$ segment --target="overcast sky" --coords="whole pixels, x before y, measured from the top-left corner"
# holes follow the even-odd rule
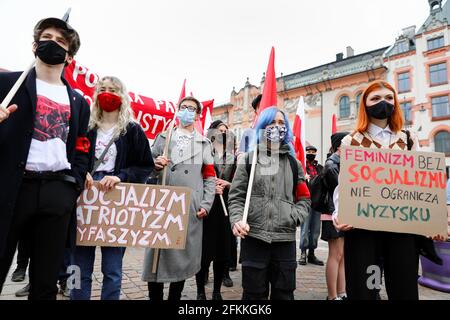
[[[76,59],[82,64],[100,75],[115,75],[122,79],[130,90],[156,99],[177,100],[181,89],[183,79],[187,77],[187,90],[202,100],[215,99],[217,105],[228,101],[233,87],[242,88],[248,76],[252,84],[259,85],[262,74],[266,69],[271,46],[275,47],[277,77],[282,71],[285,75],[333,61],[337,52],[344,52],[348,45],[352,46],[357,54],[391,45],[403,28],[413,25],[420,27],[429,15],[428,0],[310,0],[279,0],[275,1],[257,0],[226,0],[218,1],[206,0],[172,1],[112,0],[0,0],[0,67],[11,70],[22,70],[31,62],[32,29],[39,19],[52,16],[61,18],[68,7],[72,9],[69,23],[79,32],[82,44]]]

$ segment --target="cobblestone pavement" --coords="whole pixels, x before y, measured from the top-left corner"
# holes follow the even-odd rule
[[[144,300],[148,299],[147,283],[141,280],[141,275],[144,253],[144,249],[127,249],[124,259],[123,277],[122,286],[121,299],[126,300]],[[305,266],[298,266],[297,271],[297,288],[295,292],[295,300],[324,300],[327,295],[324,266],[315,266],[309,264]],[[239,300],[242,294],[240,264],[237,271],[230,273],[234,284],[232,288],[222,287],[222,295],[225,300]],[[100,264],[101,252],[97,249],[92,292],[92,300],[100,300],[102,275],[100,269]],[[28,282],[28,275],[24,282],[18,283],[12,283],[9,276],[5,284],[0,300],[18,300],[27,298],[18,298],[13,294]],[[423,287],[419,285],[420,300],[450,300],[450,294],[437,291]],[[186,281],[185,287],[182,298],[184,300],[192,300],[196,299],[196,289],[195,278],[191,278]],[[320,241],[316,254],[321,260],[326,261],[328,252],[327,243]],[[212,291],[212,281],[210,281],[206,287],[207,298],[210,299]],[[381,295],[383,299],[387,298],[383,288]],[[68,299],[60,295],[58,295],[58,299]],[[210,280],[212,280],[212,268],[211,266],[210,275]],[[11,274],[16,265],[14,264],[10,271]],[[168,290],[164,290],[166,295]],[[298,251],[297,256],[301,255]]]

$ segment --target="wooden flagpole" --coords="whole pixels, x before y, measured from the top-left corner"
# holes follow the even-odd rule
[[[169,151],[169,147],[173,130],[175,125],[176,117],[177,112],[175,111],[172,121],[169,127],[166,139],[166,142],[163,153],[163,156],[167,158],[168,156]],[[160,252],[160,249],[156,248],[154,251],[152,273],[156,273],[158,268]],[[165,166],[163,170],[162,179],[162,186],[166,186],[167,172],[167,166]]]

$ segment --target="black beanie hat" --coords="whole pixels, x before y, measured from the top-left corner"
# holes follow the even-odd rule
[[[331,136],[331,142],[333,151],[336,152],[338,148],[339,148],[344,137],[348,135],[350,133],[348,132],[337,132]]]

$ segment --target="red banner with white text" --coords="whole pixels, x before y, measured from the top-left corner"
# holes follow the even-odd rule
[[[166,130],[172,121],[176,106],[173,102],[162,100],[156,100],[129,91],[129,95],[131,102],[131,106],[134,111],[136,118],[139,122],[144,130],[149,140],[154,140],[157,134]],[[74,60],[65,70],[65,77],[72,88],[83,96],[88,102],[90,106],[92,104],[95,87],[100,77]],[[201,120],[204,128],[208,108],[211,115],[214,101],[214,100],[202,101],[203,109]]]

